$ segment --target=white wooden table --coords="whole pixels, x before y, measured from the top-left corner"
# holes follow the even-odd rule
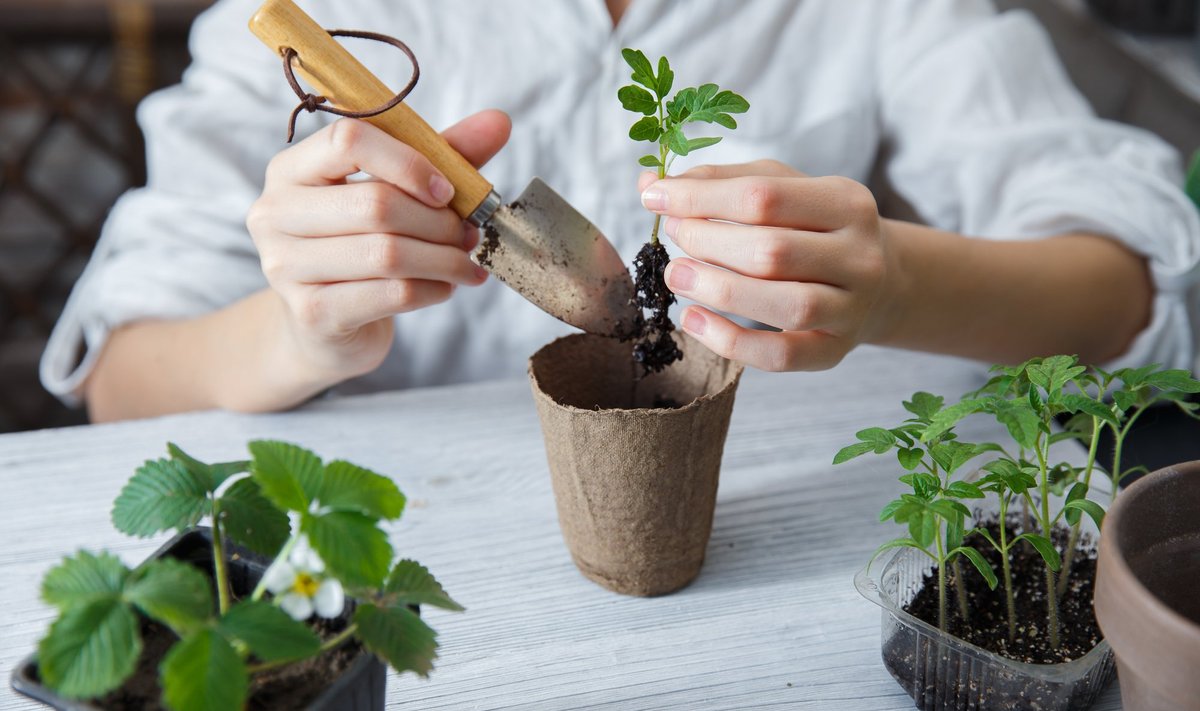
[[[911,701],[885,671],[879,656],[880,611],[854,591],[852,577],[894,526],[875,523],[878,509],[897,492],[893,469],[881,458],[863,458],[833,469],[831,457],[860,427],[897,422],[904,416],[898,402],[918,388],[955,396],[978,384],[980,367],[944,358],[862,348],[831,373],[777,375],[748,371],[740,389],[725,453],[715,524],[704,570],[690,588],[656,599],[627,598],[602,590],[575,571],[559,533],[539,428],[526,381],[408,391],[318,403],[295,412],[261,416],[202,413],[137,422],[0,436],[0,674],[0,710],[36,708],[7,687],[10,670],[36,644],[52,614],[38,598],[39,579],[62,556],[80,547],[110,549],[135,564],[167,538],[138,541],[115,533],[108,520],[111,501],[137,465],[164,452],[167,439],[209,460],[242,458],[247,439],[269,437],[300,442],[328,458],[343,457],[392,475],[410,498],[410,507],[391,535],[398,552],[424,562],[468,610],[464,615],[431,610],[426,617],[439,631],[443,654],[430,681],[393,675],[388,684],[390,706],[427,709],[864,709],[912,709]],[[1115,684],[1094,709],[1120,708]]]

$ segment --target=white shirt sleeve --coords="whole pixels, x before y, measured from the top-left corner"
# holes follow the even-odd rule
[[[977,0],[924,0],[895,4],[890,34],[892,46],[881,53],[881,111],[885,137],[895,151],[888,167],[889,180],[931,226],[986,238],[1028,238],[1083,231],[1112,237],[1148,259],[1156,291],[1151,322],[1115,365],[1160,362],[1170,367],[1196,369],[1200,321],[1200,215],[1182,191],[1182,166],[1177,152],[1155,136],[1133,127],[1097,119],[1067,77],[1043,28],[1025,11],[993,16],[988,3]]]
[[[193,61],[181,84],[154,94],[140,105],[137,118],[146,138],[148,184],[122,195],[109,216],[91,261],[76,285],[53,332],[41,362],[41,378],[47,389],[69,402],[77,401],[78,391],[111,331],[123,324],[146,319],[178,319],[206,314],[265,286],[256,251],[243,224],[246,211],[259,192],[267,161],[284,146],[289,97],[280,65],[249,32],[231,33],[228,28],[244,28],[258,0],[223,2],[196,20],[190,44]]]

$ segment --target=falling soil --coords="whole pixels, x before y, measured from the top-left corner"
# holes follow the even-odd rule
[[[672,363],[682,359],[683,355],[671,334],[676,329],[668,314],[669,307],[676,302],[676,297],[665,285],[664,272],[670,258],[661,242],[648,242],[643,246],[634,260],[636,295],[635,300],[636,306],[650,311],[650,316],[640,322],[633,350],[633,360],[642,365],[645,373],[659,372]]]
[[[260,711],[303,708],[313,701],[364,652],[356,639],[318,656],[256,674],[251,678],[247,711]],[[160,702],[161,692],[158,676],[158,667],[163,658],[178,639],[170,629],[156,622],[143,617],[140,632],[143,643],[143,650],[134,673],[122,687],[95,701],[100,708],[118,711],[158,711],[165,708]],[[315,617],[309,624],[322,639],[332,637],[344,628],[348,619],[328,620]]]
[[[1092,608],[1097,552],[1093,542],[1082,537],[1073,561],[1070,580],[1065,596],[1059,601],[1060,645],[1056,650],[1049,643],[1046,600],[1045,566],[1043,560],[1030,544],[1021,543],[1014,547],[1010,562],[1014,587],[1016,622],[1014,639],[1009,640],[1007,609],[1002,581],[995,591],[989,590],[985,581],[968,561],[961,562],[968,602],[969,620],[961,619],[953,568],[947,571],[947,632],[996,654],[1022,662],[1038,664],[1055,664],[1082,657],[1103,638]],[[924,586],[905,609],[911,614],[936,627],[938,612],[936,569],[926,576]],[[963,542],[980,550],[1000,578],[1002,568],[999,554],[980,534],[971,534]],[[1053,539],[1060,552],[1065,547],[1069,530],[1055,529]],[[996,519],[981,524],[998,542],[999,525]],[[1008,541],[1020,533],[1013,520],[1009,522]]]

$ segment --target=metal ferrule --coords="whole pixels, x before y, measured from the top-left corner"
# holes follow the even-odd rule
[[[501,203],[501,196],[493,189],[474,211],[468,216],[467,221],[478,228],[488,221],[499,207]]]

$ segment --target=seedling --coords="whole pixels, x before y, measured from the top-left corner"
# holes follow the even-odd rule
[[[659,180],[666,177],[675,158],[718,143],[722,137],[686,137],[684,130],[685,125],[696,123],[716,124],[732,130],[738,126],[732,114],[745,113],[750,105],[743,97],[710,83],[678,90],[671,98],[674,74],[666,57],[658,59],[657,71],[642,51],[626,48],[621,54],[632,70],[633,84],[619,88],[618,96],[623,108],[643,116],[630,127],[629,136],[636,141],[646,141],[656,145],[657,153],[643,156],[639,161],[642,166],[656,169]],[[646,373],[659,371],[683,357],[670,334],[675,328],[666,311],[677,299],[665,285],[663,274],[670,259],[658,236],[662,215],[655,215],[650,239],[641,249],[634,261],[637,306],[650,311],[650,316],[640,324],[633,354],[636,361],[642,364]]]
[[[179,637],[159,666],[163,704],[175,711],[244,707],[253,674],[319,655],[355,639],[399,672],[410,670],[426,677],[436,656],[436,633],[408,607],[417,603],[462,611],[427,570],[415,561],[401,560],[392,565],[393,550],[379,522],[400,518],[406,499],[391,479],[340,459],[326,463],[307,449],[277,441],[250,442],[251,460],[206,464],[169,443],[169,457],[146,462],[127,483],[113,505],[112,520],[118,530],[137,537],[189,529],[207,517],[212,526],[213,579],[193,565],[169,558],[153,559],[131,570],[112,554],[79,551],[48,572],[42,583],[42,598],[60,611],[38,648],[38,663],[43,682],[69,699],[98,697],[122,685],[133,672],[142,649],[138,614],[163,624]],[[224,548],[225,538],[273,559],[254,592],[241,600],[234,598]],[[305,620],[311,616],[336,617],[343,613],[346,594],[359,600],[346,629],[322,641]]]

